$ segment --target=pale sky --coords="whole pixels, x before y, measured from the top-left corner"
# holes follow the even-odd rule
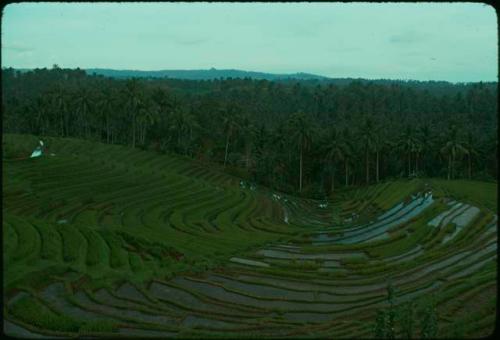
[[[429,80],[445,80],[453,82],[484,81],[498,81],[497,17],[494,8],[489,5],[474,3],[134,3],[19,3],[4,6],[2,18],[2,67],[27,68],[50,67],[55,63],[64,68],[103,68],[145,70],[182,69],[236,69],[276,73],[307,72],[336,78],[347,77]]]

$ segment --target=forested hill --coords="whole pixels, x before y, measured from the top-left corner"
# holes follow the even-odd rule
[[[162,152],[173,152],[224,166],[226,170],[279,190],[317,197],[333,191],[335,187],[371,183],[388,178],[413,175],[460,178],[492,179],[497,177],[497,83],[454,84],[446,83],[351,81],[342,86],[330,83],[312,84],[312,80],[283,82],[249,79],[186,80],[163,78],[120,79],[87,74],[84,70],[55,68],[24,72],[8,69],[2,69],[2,94],[3,132],[82,138],[143,148],[153,148]]]
[[[260,80],[283,80],[287,79],[304,80],[316,80],[329,79],[326,77],[305,73],[283,74],[277,74],[229,69],[216,69],[214,68],[206,70],[164,70],[152,71],[130,70],[120,70],[95,68],[93,69],[86,69],[87,74],[92,75],[94,74],[117,78],[131,78],[135,77],[144,78],[164,78],[194,80],[207,80],[225,78],[250,78]]]
[[[217,69],[213,68],[205,70],[161,70],[153,71],[131,70],[120,70],[101,68],[89,68],[83,70],[90,76],[95,75],[115,78],[119,79],[140,78],[163,78],[183,80],[209,80],[232,79],[247,79],[273,81],[281,83],[294,83],[299,82],[306,86],[329,85],[335,85],[340,87],[347,86],[353,82],[368,83],[380,85],[403,85],[418,89],[426,89],[435,93],[444,94],[454,94],[458,91],[463,91],[472,83],[453,83],[445,81],[423,81],[396,79],[376,79],[354,78],[335,78],[301,72],[289,74],[278,74],[230,69]],[[483,82],[483,85],[492,89],[496,87],[497,82]],[[20,69],[19,71],[23,72],[34,71],[29,69]]]
[[[155,71],[123,70],[105,69],[93,68],[95,69],[84,69],[90,75],[94,74],[109,77],[125,79],[134,77],[141,78],[164,78],[188,80],[240,79],[250,78],[256,80],[262,80],[273,81],[283,83],[294,83],[298,81],[307,86],[327,85],[346,86],[354,81],[359,82],[364,84],[369,83],[381,85],[405,85],[420,89],[425,89],[442,94],[453,94],[466,88],[471,83],[458,83],[454,84],[446,81],[423,81],[395,79],[375,79],[353,78],[334,78],[302,72],[290,74],[277,74],[228,69],[190,70],[163,70]],[[486,82],[484,86],[496,86],[496,82]]]

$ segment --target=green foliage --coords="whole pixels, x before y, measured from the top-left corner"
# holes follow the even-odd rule
[[[95,199],[90,195],[83,197],[81,200],[82,205],[88,205],[94,203],[95,203]]]
[[[438,331],[437,316],[433,301],[429,300],[426,304],[421,321],[421,327],[420,325],[421,333],[421,338],[428,339],[436,338],[436,336]]]
[[[112,332],[116,330],[117,326],[114,322],[105,319],[96,321],[91,321],[83,322],[62,314],[57,314],[31,296],[25,296],[17,301],[9,308],[9,312],[16,317],[25,322],[33,325],[41,329],[45,329],[57,331],[78,333],[83,335],[88,333],[101,332]]]
[[[208,160],[215,164],[224,164],[230,173],[253,180],[272,188],[324,198],[334,186],[354,184],[377,181],[375,173],[379,172],[383,179],[420,174],[428,176],[446,176],[453,173],[453,178],[475,177],[476,173],[482,177],[496,178],[496,83],[444,84],[439,85],[429,82],[327,80],[315,82],[299,80],[277,81],[263,81],[248,79],[231,79],[207,81],[167,79],[143,79],[129,80],[105,78],[83,74],[81,70],[47,69],[17,73],[12,69],[3,69],[4,119],[4,132],[83,138],[107,143],[130,145],[136,149],[178,153],[188,157]],[[5,138],[4,153],[9,157],[30,153],[37,141],[31,137],[17,148]],[[449,162],[447,156],[461,151],[462,156]],[[384,98],[375,105],[372,98]],[[460,111],[468,114],[447,114]],[[405,119],[400,118],[403,107]],[[83,204],[91,204],[87,197]],[[332,83],[343,84],[337,88]]]
[[[452,324],[452,328],[451,337],[455,339],[461,339],[465,337],[465,333],[466,329],[465,323],[462,321],[457,321]]]
[[[87,239],[88,245],[86,260],[86,265],[93,266],[102,263],[107,264],[109,260],[109,254],[108,256],[107,246],[105,242],[102,238],[97,231],[92,230],[84,228],[79,229]]]
[[[387,337],[386,334],[387,327],[386,322],[387,315],[385,310],[378,310],[377,313],[374,330],[374,334],[375,338],[380,339],[384,339]]]
[[[83,335],[91,333],[97,333],[104,332],[108,333],[113,332],[117,330],[117,326],[115,322],[108,320],[100,320],[96,321],[92,321],[86,322],[81,325],[78,330],[79,334]]]
[[[58,261],[62,256],[61,251],[62,247],[62,241],[61,237],[59,233],[53,225],[42,223],[37,223],[36,227],[41,235],[42,242],[42,246],[40,256],[43,259],[48,259]]]
[[[10,313],[21,320],[29,324],[32,324],[42,329],[46,329],[67,332],[77,332],[81,324],[73,319],[64,315],[60,315],[56,314],[43,305],[37,300],[30,296],[25,296],[14,303],[9,309]]]
[[[496,212],[498,207],[497,189],[498,186],[496,182],[485,182],[465,180],[461,180],[449,181],[437,179],[429,179],[429,182],[434,186],[443,190],[448,193],[449,196],[453,196],[458,200],[466,201],[470,202],[474,205],[484,206],[494,212]]]
[[[112,268],[121,268],[129,266],[129,259],[128,252],[124,249],[122,240],[119,236],[113,233],[104,230],[101,234],[107,243],[110,250],[110,264]]]
[[[415,331],[415,325],[417,320],[417,316],[420,315],[420,338],[433,338],[437,337],[438,327],[437,321],[438,319],[433,300],[425,299],[420,301],[419,305],[423,304],[424,308],[420,314],[416,313],[416,305],[413,300],[399,306],[395,306],[395,288],[390,284],[387,285],[387,297],[389,304],[388,308],[378,310],[373,331],[376,338],[381,338],[394,339],[398,337],[409,339],[413,338]]]
[[[410,339],[413,337],[414,333],[414,319],[415,315],[414,310],[414,304],[412,300],[401,307],[400,318],[402,337],[406,339]]]
[[[73,225],[69,224],[62,225],[58,225],[57,228],[62,237],[63,247],[63,260],[66,262],[74,262],[79,260],[85,255],[87,242],[83,236]]]

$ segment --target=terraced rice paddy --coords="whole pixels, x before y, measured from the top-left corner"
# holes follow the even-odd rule
[[[239,178],[232,177],[212,167],[175,156],[75,140],[46,138],[45,142],[52,154],[36,159],[4,160],[3,173],[4,301],[5,333],[22,337],[66,337],[75,335],[129,337],[372,337],[376,311],[388,306],[386,288],[389,282],[396,288],[396,304],[433,297],[438,310],[439,337],[449,337],[457,323],[464,324],[464,336],[488,335],[494,330],[496,301],[497,221],[496,202],[484,204],[476,197],[471,200],[453,195],[434,182],[419,179],[384,183],[339,193],[335,202],[320,202],[242,186]],[[16,148],[29,154],[37,140],[34,136],[3,135],[3,148]],[[496,192],[496,183],[487,189]]]

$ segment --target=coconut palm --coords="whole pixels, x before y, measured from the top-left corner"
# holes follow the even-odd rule
[[[198,124],[194,115],[185,108],[178,105],[172,112],[170,116],[170,130],[172,133],[177,135],[177,147],[180,152],[187,154],[191,142],[193,138],[193,131],[199,128],[199,124]]]
[[[42,96],[38,96],[33,103],[31,107],[36,116],[34,127],[37,134],[45,135],[48,117],[48,113],[49,105],[47,97]]]
[[[251,123],[247,116],[243,120],[241,127],[244,144],[245,152],[245,166],[247,170],[250,166],[251,162],[251,156],[254,145],[257,132],[255,125]]]
[[[335,162],[339,160],[344,160],[344,149],[342,146],[342,140],[341,142],[340,137],[335,128],[334,127],[330,132],[328,138],[324,147],[326,161],[329,163],[332,177],[331,180],[331,192],[334,192],[335,172]]]
[[[426,156],[433,150],[434,144],[434,140],[430,130],[429,125],[424,123],[424,125],[420,126],[417,130],[417,137],[419,141],[419,147],[417,157],[421,162],[421,169],[425,174],[427,165],[425,161]]]
[[[111,130],[111,122],[114,109],[117,104],[116,101],[116,95],[112,90],[108,88],[104,88],[100,94],[97,101],[97,107],[100,113],[102,120],[104,123],[104,129],[106,132],[106,142],[110,144]]]
[[[478,158],[480,154],[479,149],[477,145],[476,140],[473,135],[471,131],[468,131],[466,136],[466,140],[463,146],[468,151],[466,152],[468,163],[468,178],[471,179],[472,177],[472,163],[473,157]]]
[[[353,165],[354,153],[354,149],[351,137],[351,133],[348,127],[345,127],[342,132],[342,134],[340,146],[342,150],[343,158],[344,162],[345,178],[345,184],[346,188],[349,184],[350,169]]]
[[[59,115],[60,132],[60,136],[63,137],[65,136],[65,129],[67,134],[67,127],[66,129],[67,123],[67,118],[65,118],[68,110],[68,96],[66,92],[62,86],[58,85],[52,93],[50,94],[52,103],[55,110]]]
[[[84,133],[80,132],[80,134],[88,138],[90,133],[90,126],[89,121],[90,113],[94,105],[91,91],[87,88],[82,88],[74,95],[76,96],[75,103],[77,108],[78,118],[79,116],[80,130],[83,126]]]
[[[240,121],[239,110],[235,105],[231,105],[223,109],[223,124],[222,122],[224,132],[226,136],[225,154],[224,161],[224,167],[226,167],[228,154],[230,139],[233,135],[237,133],[237,132],[240,127]]]
[[[136,118],[139,108],[143,101],[142,94],[142,90],[137,79],[133,77],[133,79],[127,81],[124,92],[125,100],[125,105],[131,118],[132,122],[132,147],[135,148],[136,142],[136,130],[137,120]]]
[[[365,119],[365,120],[359,131],[360,137],[359,135],[359,140],[361,143],[365,153],[366,177],[366,184],[369,185],[369,155],[372,151],[376,150],[376,134],[377,128],[370,117]]]
[[[387,157],[390,153],[395,148],[395,144],[393,140],[389,139],[387,135],[380,125],[374,132],[374,149],[376,156],[376,182],[378,183],[380,180],[380,165],[384,155],[387,159]]]
[[[302,190],[303,170],[303,159],[304,151],[308,150],[311,144],[312,140],[313,129],[311,124],[307,116],[303,113],[299,111],[293,115],[290,119],[291,126],[293,130],[291,137],[297,143],[299,150],[300,155],[299,168],[299,192],[303,191]]]
[[[140,143],[144,146],[146,142],[146,137],[148,128],[157,122],[159,118],[159,109],[157,105],[151,100],[145,100],[139,107],[137,118],[139,125],[139,139]]]
[[[464,145],[459,138],[458,129],[456,125],[452,125],[449,129],[447,134],[445,144],[441,147],[440,152],[443,154],[448,156],[448,174],[447,178],[449,180],[454,178],[454,169],[456,157],[468,153],[468,151]]]
[[[419,142],[415,135],[414,129],[409,125],[407,125],[405,131],[401,135],[397,143],[397,148],[401,151],[407,155],[408,167],[408,177],[411,173],[411,154],[417,152],[418,148]]]

